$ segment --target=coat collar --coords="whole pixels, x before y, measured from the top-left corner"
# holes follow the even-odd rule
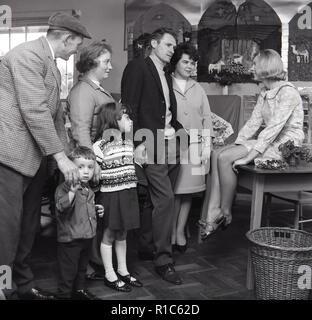
[[[184,96],[185,94],[186,96],[187,91],[191,89],[196,83],[196,81],[191,78],[188,79],[186,85],[185,92],[183,93],[178,85],[174,77],[172,75],[173,82],[172,80],[173,84],[173,87],[174,91],[175,91]]]
[[[61,86],[61,80],[60,71],[58,70],[53,58],[53,54],[52,53],[46,37],[43,36],[39,38],[39,40],[42,44],[44,51],[49,60],[51,69],[54,76],[57,82],[59,90],[60,90]]]
[[[86,83],[91,86],[94,90],[98,90],[104,93],[113,99],[113,98],[109,92],[107,91],[101,86],[96,85],[88,76],[84,75],[79,78],[79,81],[82,81]]]
[[[281,81],[279,85],[276,87],[272,89],[268,90],[262,89],[260,95],[264,98],[270,99],[274,99],[279,92],[283,87],[287,87],[288,86],[294,88],[296,87],[291,83],[286,81]]]

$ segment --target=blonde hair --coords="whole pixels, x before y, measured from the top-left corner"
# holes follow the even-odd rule
[[[257,80],[271,80],[276,81],[281,80],[285,80],[286,75],[281,57],[275,50],[271,49],[266,49],[261,51],[254,59],[255,62],[257,62],[255,70],[255,73]]]

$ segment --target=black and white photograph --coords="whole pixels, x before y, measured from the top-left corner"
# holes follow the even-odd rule
[[[145,318],[159,315],[201,317],[208,314],[209,306],[204,301],[312,300],[312,0],[88,0],[0,0],[0,308],[8,301],[45,300],[95,300],[104,305],[103,316]]]

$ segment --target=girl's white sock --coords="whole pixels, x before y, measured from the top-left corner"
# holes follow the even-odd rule
[[[105,275],[106,279],[112,282],[117,280],[118,278],[113,268],[112,257],[112,245],[107,245],[103,243],[101,243],[100,250],[103,263],[105,270]]]
[[[127,247],[126,240],[120,241],[115,240],[115,249],[117,258],[118,266],[118,273],[123,276],[125,276],[129,274],[127,267],[126,260],[126,255]]]

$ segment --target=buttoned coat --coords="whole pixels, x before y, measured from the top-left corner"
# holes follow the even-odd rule
[[[50,155],[64,150],[64,145],[66,141],[66,136],[63,118],[63,113],[60,102],[60,74],[52,57],[52,53],[45,37],[21,44],[7,53],[0,63],[0,163],[26,176],[32,177],[36,174],[43,156]]]
[[[175,194],[188,194],[200,192],[206,189],[205,176],[209,171],[210,167],[210,160],[205,163],[201,163],[202,140],[210,139],[214,135],[211,117],[211,112],[209,102],[206,93],[199,83],[190,78],[186,83],[185,91],[183,92],[173,77],[173,88],[177,103],[177,119],[190,134],[190,148],[181,153],[181,165],[175,188]],[[195,130],[196,131],[191,134],[191,130]],[[203,138],[198,139],[198,135]]]

